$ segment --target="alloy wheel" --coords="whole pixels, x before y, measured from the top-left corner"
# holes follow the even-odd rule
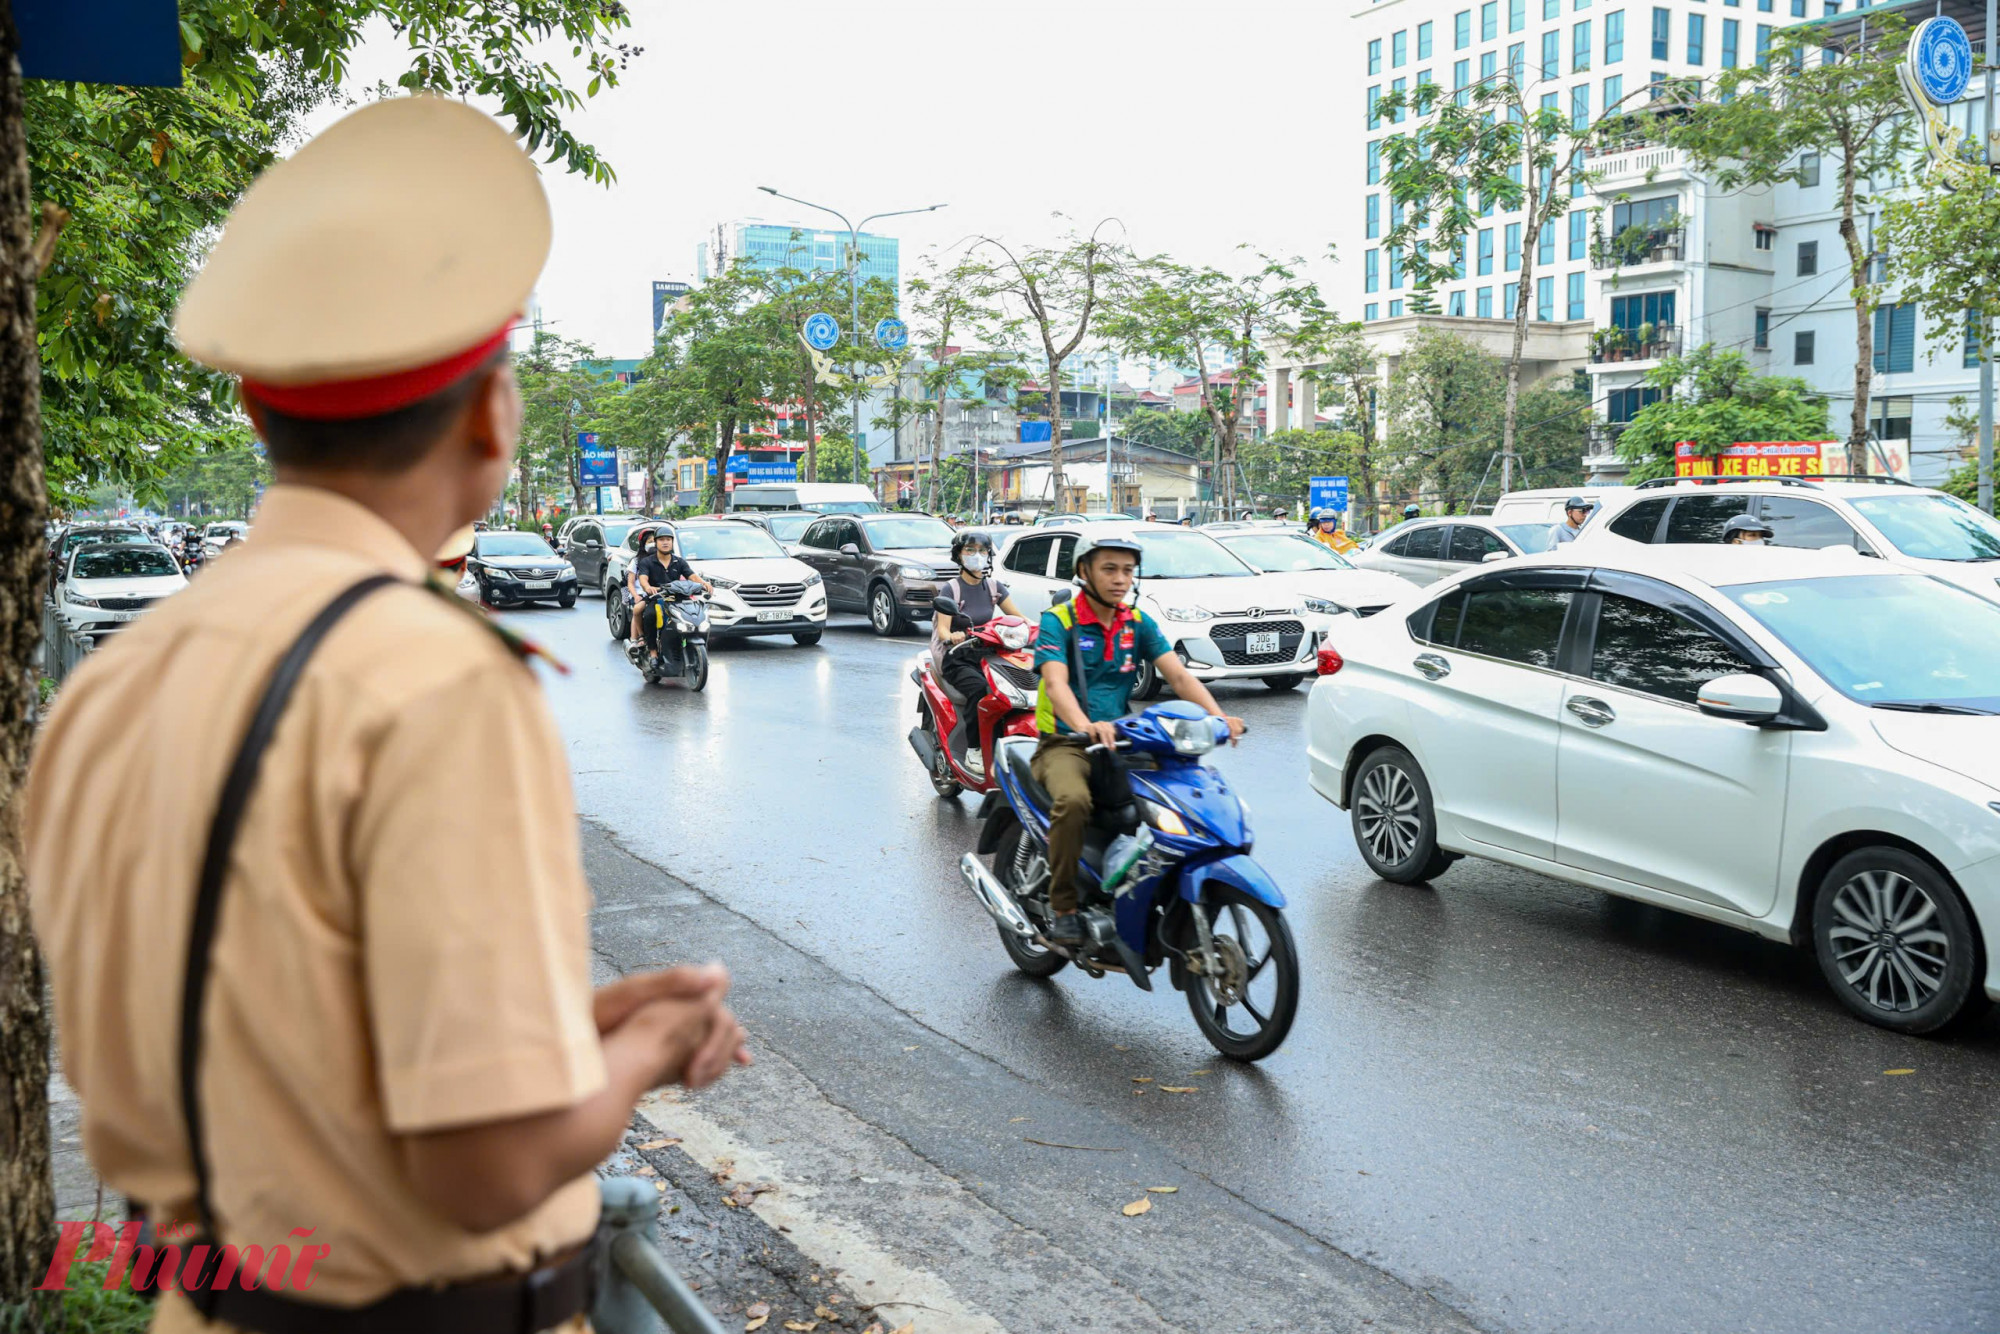
[[[1896,871],[1880,868],[1855,875],[1836,890],[1831,908],[1835,919],[1828,933],[1834,963],[1848,986],[1875,1008],[1905,1014],[1923,1006],[1942,989],[1951,960],[1951,941],[1938,920],[1938,904],[1922,886]]]
[[[1407,861],[1414,851],[1422,828],[1417,791],[1408,774],[1393,764],[1380,764],[1364,775],[1356,798],[1357,824],[1378,862],[1393,866]]]

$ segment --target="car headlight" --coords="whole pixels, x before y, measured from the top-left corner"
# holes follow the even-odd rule
[[[1213,618],[1214,613],[1202,607],[1181,607],[1163,606],[1162,609],[1168,619],[1186,622],[1198,622]]]
[[[822,583],[822,576],[816,572],[807,575],[803,582],[805,587],[811,587]]]
[[[712,575],[708,581],[717,589],[734,590],[739,586],[739,581]]]
[[[481,566],[481,573],[490,580],[508,580],[512,578],[506,571],[488,566]]]
[[[73,593],[68,595],[67,600],[74,605],[94,608],[98,608],[102,605],[98,600]]]
[[[1303,598],[1305,610],[1312,613],[1327,615],[1346,614],[1350,609],[1342,604],[1329,600],[1310,597]]]
[[[1185,837],[1190,831],[1184,820],[1177,811],[1139,796],[1135,800],[1138,811],[1147,824],[1163,832]]]

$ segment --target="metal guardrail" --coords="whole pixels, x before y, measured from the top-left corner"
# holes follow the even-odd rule
[[[62,617],[53,599],[45,599],[43,606],[42,633],[42,672],[59,686],[92,649],[95,641],[91,636],[77,634]]]
[[[607,1243],[602,1247],[596,1297],[590,1314],[591,1327],[598,1334],[725,1334],[721,1325],[659,1251],[655,1231],[660,1195],[651,1181],[638,1177],[618,1177],[601,1180],[602,1208],[600,1231]]]

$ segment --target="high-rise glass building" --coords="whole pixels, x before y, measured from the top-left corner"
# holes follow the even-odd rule
[[[717,236],[707,238],[697,247],[697,277],[704,281],[726,263],[743,257],[761,271],[774,272],[785,268],[845,272],[848,232],[795,224],[739,219],[719,228],[723,257],[717,261]],[[900,294],[899,240],[864,232],[858,235],[860,280],[881,279]]]

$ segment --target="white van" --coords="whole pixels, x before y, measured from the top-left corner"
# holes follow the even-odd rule
[[[737,511],[810,510],[826,513],[875,513],[885,509],[869,486],[856,483],[760,483],[738,486],[730,494],[730,508]]]
[[[1572,488],[1519,490],[1506,493],[1496,501],[1490,517],[1498,524],[1565,523],[1564,503],[1571,497],[1581,496],[1592,504],[1594,514],[1604,506],[1607,500],[1615,500],[1633,489],[1625,486],[1577,486]]]

